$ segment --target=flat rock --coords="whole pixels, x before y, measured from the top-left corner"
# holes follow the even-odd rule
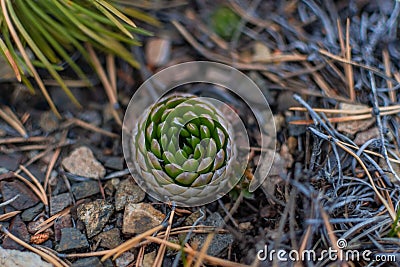
[[[234,240],[233,236],[230,234],[216,234],[213,239],[207,251],[207,254],[211,256],[217,256],[231,244]],[[204,225],[209,226],[217,227],[218,228],[222,228],[224,224],[224,220],[220,214],[216,212],[209,215],[205,221],[204,220]],[[200,249],[202,247],[206,239],[207,235],[196,235],[193,239],[197,241],[199,245]]]
[[[88,238],[90,238],[100,233],[108,221],[114,211],[113,205],[109,204],[104,200],[95,200],[95,201],[79,205],[77,211],[78,218],[85,224],[86,231]]]
[[[5,267],[52,267],[53,265],[42,260],[40,256],[37,254],[30,252],[23,252],[16,250],[6,249],[2,249],[4,248],[0,247],[0,266]]]
[[[90,257],[86,258],[80,259],[72,263],[71,267],[103,267],[103,265],[100,260],[96,257]]]
[[[127,267],[130,263],[134,261],[135,257],[135,256],[132,252],[128,251],[126,252],[125,252],[115,260],[115,263],[117,267]]]
[[[20,239],[26,242],[30,242],[30,235],[26,226],[19,215],[16,215],[11,222],[8,231]],[[6,237],[5,237],[4,241],[3,239],[2,247],[8,249],[12,249],[21,250],[25,248],[18,244],[10,238]]]
[[[90,181],[86,181],[82,182],[73,184],[71,188],[73,194],[76,200],[82,199],[99,193],[100,191],[98,182],[93,180],[88,180]]]
[[[71,197],[69,193],[65,193],[61,194],[54,196],[51,197],[50,206],[50,215],[52,215],[56,214],[61,211],[67,207],[72,204],[72,202]]]
[[[132,178],[128,178],[128,179],[122,181],[118,184],[117,189],[115,196],[115,206],[117,211],[123,210],[126,204],[129,203],[138,203],[142,201],[145,197],[145,192],[134,182]]]
[[[89,246],[88,242],[85,235],[81,233],[78,229],[74,228],[63,228],[61,231],[61,240],[59,245],[57,249],[57,251],[64,253],[67,253],[73,251],[81,251],[87,249]]]
[[[104,164],[105,167],[110,169],[117,170],[123,170],[123,166],[124,160],[122,157],[107,157]]]
[[[161,224],[165,217],[163,213],[157,210],[150,204],[146,203],[133,204],[129,203],[125,207],[123,222],[123,234],[140,234]]]
[[[121,234],[119,229],[117,228],[113,228],[113,229],[106,231],[102,232],[95,237],[93,241],[98,242],[100,239],[100,246],[106,248],[111,249],[116,247],[122,243]]]
[[[71,228],[72,226],[72,219],[70,214],[66,214],[66,215],[61,216],[57,219],[56,219],[54,224],[55,240],[57,242],[61,240],[61,230],[65,228]]]
[[[43,211],[44,205],[44,204],[40,202],[35,206],[24,211],[21,215],[22,220],[26,222],[29,222],[33,220],[39,213]]]
[[[62,164],[65,169],[70,172],[77,175],[90,178],[95,178],[95,179],[104,177],[106,171],[102,164],[95,158],[92,151],[87,147],[83,146],[76,149],[67,157],[63,159]]]
[[[26,185],[21,182],[17,181],[13,181],[9,182],[2,181],[0,184],[0,189],[3,196],[3,202],[13,198],[17,195],[20,195],[17,199],[10,203],[11,206],[17,210],[24,210],[33,206],[39,203],[39,199]]]
[[[0,154],[0,168],[4,168],[13,171],[17,169],[22,162],[24,157],[23,154],[19,153],[12,153],[8,154]]]

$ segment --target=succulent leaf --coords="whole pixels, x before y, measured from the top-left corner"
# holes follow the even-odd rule
[[[200,198],[211,194],[215,195],[221,187],[227,186],[228,170],[233,163],[236,151],[233,141],[233,134],[232,127],[219,110],[212,104],[202,98],[187,94],[176,94],[170,96],[166,96],[146,110],[138,121],[136,127],[135,140],[140,143],[133,147],[133,153],[137,161],[135,165],[145,182],[152,186],[152,190],[162,198],[167,197],[190,202],[192,197]],[[140,144],[141,142],[147,145]]]

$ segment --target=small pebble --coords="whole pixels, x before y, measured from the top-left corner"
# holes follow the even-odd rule
[[[157,66],[155,67],[161,66],[167,63],[169,60],[171,53],[171,41],[167,39],[155,38],[151,38],[147,43],[145,49],[145,53],[147,61],[148,64],[152,66]]]
[[[143,258],[142,265],[144,267],[152,267],[154,263],[156,255],[156,251],[152,251],[152,252],[145,254]]]
[[[52,215],[56,214],[61,211],[67,207],[72,204],[72,202],[71,197],[69,193],[64,193],[62,194],[61,194],[51,197],[50,204],[50,215]]]
[[[57,129],[58,129],[59,125],[59,121],[55,115],[52,111],[46,111],[48,112],[43,112],[40,117],[39,124],[40,127],[46,132],[52,132]]]
[[[24,211],[21,215],[22,220],[26,222],[32,221],[39,213],[43,211],[44,205],[41,201],[40,203],[39,203],[35,206]]]
[[[53,265],[42,260],[38,254],[31,252],[26,251],[26,252],[10,249],[3,249],[0,245],[0,253],[1,257],[0,260],[1,267],[52,267]]]
[[[161,224],[165,217],[165,215],[159,211],[155,209],[152,205],[147,203],[143,203],[135,204],[130,203],[126,205],[124,214],[123,223],[123,234],[140,234]]]
[[[39,203],[39,198],[33,193],[31,189],[21,182],[17,181],[6,182],[5,181],[0,182],[0,187],[1,193],[3,197],[3,202],[13,198],[17,195],[20,196],[15,200],[9,204],[11,206],[17,210],[24,210],[34,206]]]
[[[211,256],[217,256],[230,245],[233,243],[234,239],[232,235],[230,234],[216,234],[207,251],[207,254]],[[209,226],[217,227],[218,228],[222,228],[225,223],[224,224],[224,219],[222,217],[218,212],[214,212],[209,216],[207,218],[204,222],[204,225]],[[206,239],[207,235],[201,234],[202,235],[197,235],[192,239],[196,242],[198,242],[200,248],[202,247]]]
[[[99,259],[100,258],[94,257],[87,257],[89,258],[85,258],[79,259],[73,263],[72,263],[71,267],[103,267],[103,265]]]
[[[12,219],[12,220],[8,229],[11,234],[15,235],[15,236],[23,241],[28,242],[30,241],[30,235],[27,228],[25,224],[22,220],[19,214]],[[5,237],[1,246],[4,248],[9,249],[22,250],[25,248],[8,237]]]
[[[121,234],[119,229],[117,228],[113,228],[113,229],[106,231],[102,232],[95,237],[94,239],[97,243],[100,239],[100,246],[105,248],[112,249],[116,247],[122,243]]]
[[[123,210],[126,204],[129,203],[138,203],[142,201],[145,197],[145,192],[134,182],[133,178],[129,178],[124,180],[119,183],[115,194],[115,206],[117,211]]]
[[[55,234],[55,239],[57,242],[61,240],[61,230],[64,228],[70,228],[73,226],[72,223],[72,219],[70,214],[66,214],[66,215],[61,216],[57,219],[56,219],[54,224]]]
[[[103,166],[94,156],[92,151],[87,147],[83,146],[76,149],[67,157],[63,159],[62,164],[65,169],[73,174],[75,174],[84,177],[93,178],[97,179],[98,178],[103,178],[106,172]]]
[[[61,240],[59,245],[56,250],[62,253],[66,253],[74,251],[81,251],[86,250],[89,246],[88,242],[84,234],[81,233],[78,229],[74,228],[65,228],[61,230]]]
[[[135,256],[132,252],[128,251],[126,252],[125,252],[115,260],[115,263],[117,267],[126,267],[132,262],[135,260]]]
[[[86,231],[88,238],[90,238],[100,233],[108,221],[114,211],[113,205],[109,204],[104,200],[95,200],[95,201],[87,203],[82,204],[78,206],[77,211],[78,218],[85,224]]]
[[[78,200],[97,194],[100,192],[98,181],[90,180],[88,181],[81,182],[77,183],[74,183],[71,187],[72,192],[76,200]]]

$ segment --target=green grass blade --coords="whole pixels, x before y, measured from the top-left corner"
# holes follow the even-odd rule
[[[161,22],[152,16],[149,15],[141,11],[131,7],[122,7],[121,9],[123,12],[131,17],[135,18],[135,20],[139,20],[151,25],[158,27],[161,27]]]
[[[3,56],[9,64],[13,71],[18,81],[21,81],[21,73],[20,73],[17,61],[12,57],[12,55],[4,42],[2,38],[0,38],[0,48]]]
[[[136,25],[127,17],[112,5],[107,2],[103,0],[94,0],[106,8],[122,20],[129,25],[133,27],[136,27]]]
[[[56,40],[52,37],[53,35],[49,33],[46,29],[48,29],[44,23],[40,23],[42,22],[40,18],[38,17],[34,18],[32,14],[34,14],[33,12],[29,12],[29,10],[24,6],[20,8],[23,10],[27,17],[31,19],[36,21],[38,27],[37,28],[39,31],[43,36],[60,56],[68,63],[75,72],[81,79],[88,80],[86,76],[83,72],[81,68],[72,60],[70,56]]]
[[[95,2],[94,3],[96,4],[96,8],[111,21],[112,21],[115,26],[122,32],[130,38],[133,39],[133,35],[115,18],[107,9],[100,5]]]
[[[75,97],[66,85],[63,80],[41,51],[34,42],[21,23],[18,19],[14,10],[10,2],[10,0],[6,0],[8,4],[8,7],[11,17],[19,31],[39,60],[44,64],[46,68],[53,77],[60,85],[60,86],[72,101],[79,107],[81,107],[80,103],[79,103]]]
[[[28,68],[33,74],[34,77],[38,84],[38,85],[47,101],[50,107],[57,117],[62,118],[49,95],[41,79],[36,70],[32,64],[29,57],[26,52],[21,40],[19,37],[10,17],[9,13],[8,8],[12,9],[10,0],[1,0],[1,9],[8,29],[11,36],[15,42],[15,44],[20,52]]]

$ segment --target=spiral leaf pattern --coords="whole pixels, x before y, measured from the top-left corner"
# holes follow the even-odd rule
[[[204,98],[188,94],[174,94],[163,98],[148,108],[139,119],[133,131],[134,144],[132,150],[136,169],[150,194],[163,201],[174,201],[183,206],[190,206],[201,202],[209,196],[213,198],[225,194],[226,188],[232,181],[232,173],[236,152],[236,148],[233,142],[233,131],[229,121],[224,118],[224,114],[211,103]]]

